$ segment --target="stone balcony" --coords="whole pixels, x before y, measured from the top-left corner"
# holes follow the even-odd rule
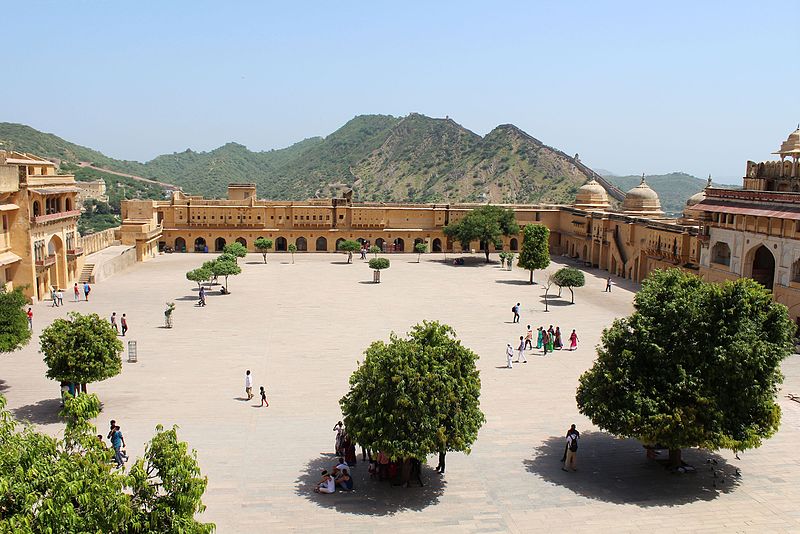
[[[44,269],[48,268],[56,263],[56,255],[49,255],[44,258],[35,260],[35,264],[37,268]]]
[[[34,216],[31,218],[31,222],[35,224],[42,224],[70,218],[76,218],[80,216],[82,212],[79,210],[68,210],[70,211],[65,211],[48,214],[44,215]]]
[[[84,251],[82,247],[73,247],[75,248],[67,249],[66,253],[68,258],[68,259],[73,260],[77,258],[78,257],[83,255]]]

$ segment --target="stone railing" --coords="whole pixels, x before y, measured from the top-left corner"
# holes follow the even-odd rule
[[[80,247],[86,255],[94,253],[104,249],[114,244],[119,238],[119,227],[111,228],[95,233],[80,237]]]
[[[75,217],[79,217],[81,213],[80,210],[68,210],[70,211],[65,211],[31,217],[31,221],[36,224],[40,224],[67,218]]]

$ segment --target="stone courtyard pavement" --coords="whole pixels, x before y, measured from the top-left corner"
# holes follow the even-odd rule
[[[685,458],[699,469],[696,474],[672,475],[647,458],[638,442],[611,438],[578,414],[574,397],[578,376],[592,364],[601,331],[613,318],[631,313],[633,285],[615,286],[612,294],[604,293],[605,277],[598,271],[587,270],[587,286],[575,291],[575,306],[564,300],[552,302],[550,313],[543,313],[542,286],[527,286],[525,270],[506,271],[472,256],[465,266],[451,266],[439,255],[393,255],[379,285],[371,284],[372,271],[359,259],[347,266],[343,255],[297,254],[293,265],[288,254],[271,253],[265,266],[255,253],[240,261],[244,273],[230,279],[231,296],[209,295],[207,308],[195,307],[196,285],[185,280],[184,273],[212,256],[195,254],[165,255],[94,286],[89,303],[68,301],[63,308],[35,305],[35,333],[69,311],[128,314],[130,327],[128,338],[138,342],[139,363],[125,363],[120,376],[88,387],[102,399],[105,408],[97,424],[103,434],[111,417],[120,422],[132,457],[140,456],[157,423],[180,426],[179,436],[195,449],[208,482],[203,519],[216,522],[219,532],[384,532],[390,529],[405,532],[800,532],[800,462],[796,453],[800,439],[800,405],[785,398],[786,393],[800,394],[800,360],[796,355],[784,362],[785,385],[779,396],[784,418],[780,433],[737,461],[730,452],[686,451]],[[426,487],[403,489],[365,479],[366,464],[358,463],[355,494],[317,495],[310,490],[321,468],[332,466],[333,424],[341,418],[337,400],[348,390],[348,378],[370,341],[387,339],[390,332],[404,333],[422,319],[437,319],[453,326],[465,345],[478,352],[482,383],[481,405],[487,420],[470,455],[449,453],[445,477],[425,467]],[[0,358],[0,389],[15,414],[54,434],[63,428],[58,419],[58,385],[44,378],[45,368],[35,339],[26,349]],[[515,344],[527,325],[559,325],[566,336],[575,327],[581,340],[578,352],[558,352],[545,358],[532,351],[528,364],[505,370],[504,344]],[[576,474],[560,471],[562,437],[571,422],[583,432]],[[256,408],[257,401],[243,401],[244,370],[252,369],[256,386],[267,386],[270,408]],[[161,329],[166,301],[176,301],[175,328]],[[523,309],[521,324],[512,325],[510,307],[519,300]]]

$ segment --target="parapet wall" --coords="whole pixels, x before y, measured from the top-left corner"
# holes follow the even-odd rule
[[[80,237],[81,246],[84,250],[84,255],[88,255],[97,252],[115,244],[115,242],[119,240],[119,233],[120,227],[111,228],[95,233]]]

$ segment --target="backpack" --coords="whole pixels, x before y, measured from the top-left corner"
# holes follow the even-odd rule
[[[518,312],[517,311],[517,307],[516,306],[512,306],[511,311],[514,313]]]
[[[569,450],[575,453],[578,449],[578,439],[574,436],[572,436],[572,440],[569,446]]]

